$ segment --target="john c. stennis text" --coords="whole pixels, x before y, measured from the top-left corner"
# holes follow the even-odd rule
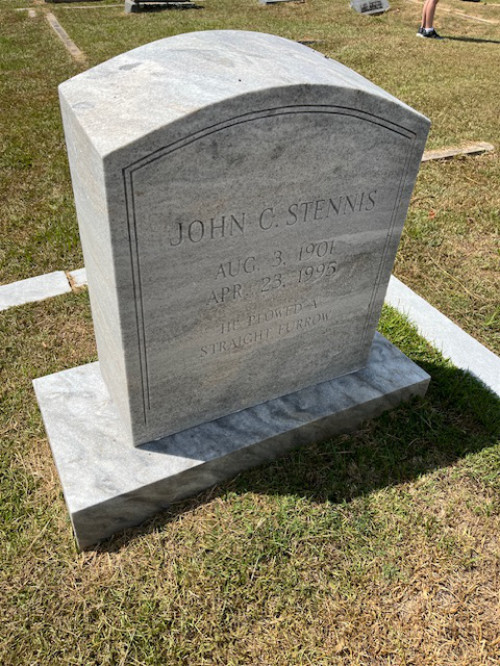
[[[310,200],[298,201],[283,205],[266,205],[256,214],[252,214],[247,211],[233,211],[209,218],[175,222],[170,230],[168,244],[171,249],[187,244],[196,244],[245,234],[251,231],[267,231],[280,227],[291,227],[297,224],[312,224],[326,220],[372,211],[375,207],[377,202],[377,189],[320,198]]]

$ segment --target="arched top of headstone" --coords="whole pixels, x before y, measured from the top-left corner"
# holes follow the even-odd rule
[[[250,108],[254,111],[267,110],[268,106],[313,105],[334,105],[365,109],[375,116],[387,117],[411,130],[428,125],[427,119],[379,87],[337,61],[330,59],[308,47],[280,37],[256,32],[227,30],[194,32],[162,39],[140,47],[111,59],[61,84],[60,91],[63,106],[67,105],[100,156],[105,156],[180,120],[185,123],[187,117],[202,111],[193,132],[210,124],[211,110],[217,106],[217,118],[236,116]],[[227,107],[224,113],[221,103]]]

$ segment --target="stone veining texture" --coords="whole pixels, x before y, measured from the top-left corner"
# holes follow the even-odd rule
[[[276,37],[251,32],[210,31],[167,38],[123,54],[60,85],[60,94],[102,376],[122,416],[127,440],[136,445],[362,368],[367,360],[429,126],[428,120],[354,72],[304,46]]]

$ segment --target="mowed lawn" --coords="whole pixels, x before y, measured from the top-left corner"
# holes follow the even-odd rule
[[[428,396],[364,425],[358,432],[300,449],[283,460],[252,470],[177,506],[85,553],[77,553],[59,482],[30,380],[97,359],[87,295],[86,291],[0,312],[0,664],[269,665],[494,665],[500,663],[500,405],[488,391],[448,363],[391,310],[384,310],[381,331],[432,375]],[[500,4],[444,0],[437,6],[436,27],[446,41],[416,39],[421,5],[408,0],[391,0],[391,11],[379,17],[359,16],[340,0],[309,0],[266,7],[253,0],[200,0],[200,9],[124,15],[123,6],[110,1],[57,4],[5,0],[0,7],[0,285],[55,270],[72,270],[83,266],[57,97],[58,83],[114,55],[156,39],[192,30],[227,29],[259,30],[301,41],[362,74],[433,120],[428,148],[443,148],[481,140],[495,145],[494,153],[422,164],[395,268],[398,277],[493,351],[500,353],[499,244],[500,184],[498,82],[499,78]],[[75,62],[50,28],[46,13],[52,12],[84,55]]]

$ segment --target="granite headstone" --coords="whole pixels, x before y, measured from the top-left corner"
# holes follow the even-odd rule
[[[361,14],[370,15],[374,15],[386,12],[390,9],[390,5],[388,0],[351,0],[350,4],[351,8]]]
[[[254,414],[262,403],[276,406],[283,396],[299,396],[301,391],[370,369],[374,335],[428,130],[427,119],[353,71],[306,47],[275,36],[249,32],[218,31],[187,34],[158,41],[123,54],[61,84],[60,96],[100,363],[87,377],[65,375],[60,393],[81,391],[86,381],[100,390],[114,410],[112,431],[85,436],[150,450],[154,440],[180,456],[195,431],[202,447],[184,458],[205,462],[207,457],[224,458],[230,450],[203,451],[203,425],[218,420],[228,425],[236,413]],[[402,398],[422,391],[427,379],[423,372],[413,390],[381,389],[381,395],[396,392]],[[206,479],[189,487],[194,491],[236,470],[238,463]],[[79,538],[83,545],[130,521],[114,522],[113,526]],[[39,401],[58,401],[37,382]],[[263,432],[252,441],[253,446],[277,435]],[[131,492],[129,485],[114,492],[113,497]],[[50,438],[50,422],[58,416],[44,416]],[[56,439],[65,436],[58,425]]]

